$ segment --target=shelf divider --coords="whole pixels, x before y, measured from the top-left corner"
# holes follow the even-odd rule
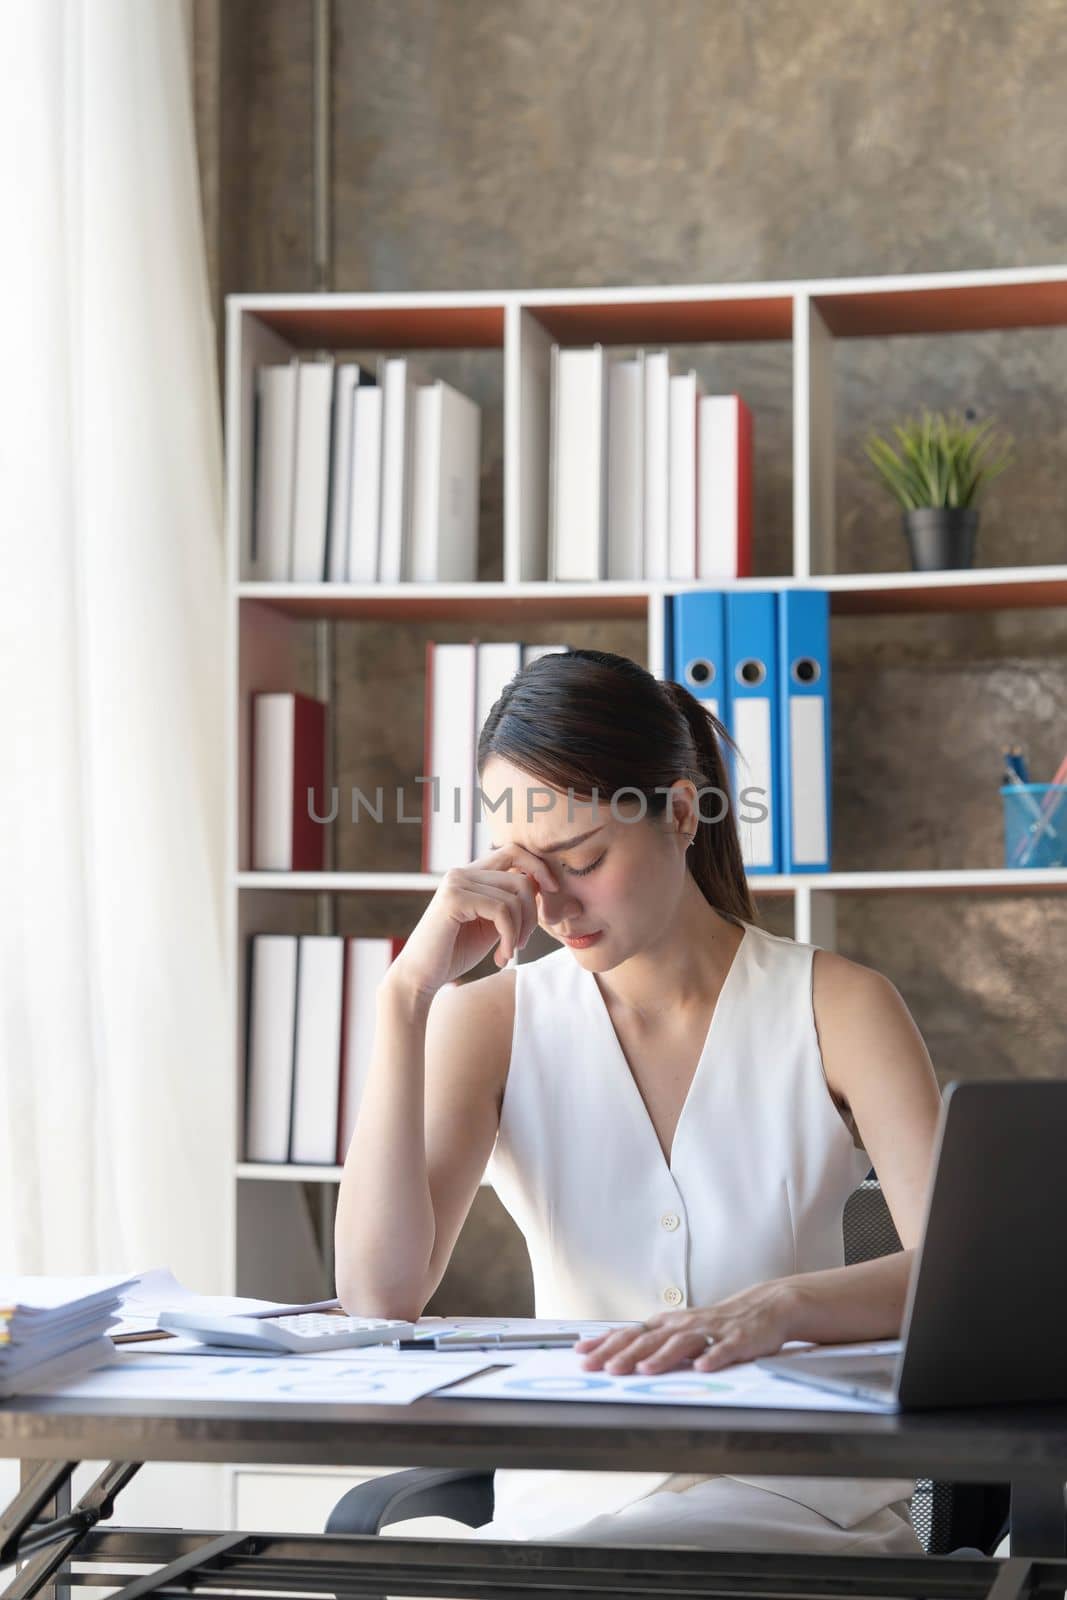
[[[794,575],[799,580],[833,572],[835,561],[835,445],[833,395],[833,340],[822,315],[809,294],[799,292],[794,301]]]

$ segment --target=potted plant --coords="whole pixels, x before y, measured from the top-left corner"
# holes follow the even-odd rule
[[[1010,463],[1011,435],[996,432],[990,419],[971,425],[957,413],[931,413],[924,407],[922,416],[892,427],[900,451],[885,439],[873,434],[865,442],[865,451],[877,477],[900,503],[914,570],[930,570],[969,567],[973,562],[978,513],[975,503],[979,495]]]

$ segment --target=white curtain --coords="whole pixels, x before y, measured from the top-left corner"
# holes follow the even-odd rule
[[[0,1271],[92,1272],[166,1266],[204,1293],[223,1289],[227,1268],[233,1062],[229,1049],[223,925],[223,710],[225,606],[220,422],[194,140],[190,65],[181,0],[6,0],[0,76],[4,361],[0,405]]]

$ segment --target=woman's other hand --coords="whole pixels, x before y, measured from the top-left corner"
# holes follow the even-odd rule
[[[578,1341],[573,1348],[583,1357],[582,1370],[603,1370],[611,1375],[663,1373],[689,1364],[704,1373],[778,1352],[789,1337],[793,1294],[787,1283],[773,1281],[748,1288],[710,1307],[655,1313],[640,1327],[630,1327]]]

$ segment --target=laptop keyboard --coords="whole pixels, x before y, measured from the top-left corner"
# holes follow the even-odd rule
[[[873,1386],[890,1389],[893,1387],[894,1373],[883,1368],[863,1369],[855,1369],[849,1368],[846,1375],[840,1369],[833,1375],[838,1376],[846,1376],[849,1380]]]

